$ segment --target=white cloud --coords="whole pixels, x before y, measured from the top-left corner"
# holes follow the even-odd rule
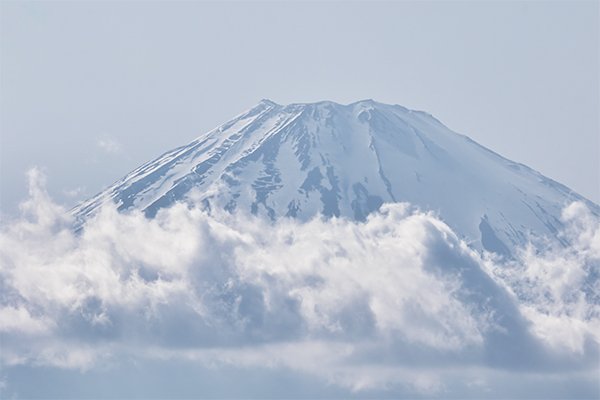
[[[85,195],[87,191],[85,187],[79,186],[74,188],[68,189],[64,189],[63,192],[64,195],[70,198],[80,198]]]
[[[34,334],[45,333],[49,331],[51,323],[43,318],[40,319],[33,317],[27,309],[23,307],[14,307],[8,306],[6,307],[0,307],[0,332],[14,332],[28,334]]]
[[[522,313],[532,324],[532,332],[547,343],[558,349],[583,354],[590,340],[596,347],[600,341],[600,281],[598,277],[600,270],[600,218],[592,214],[583,203],[575,202],[564,209],[562,219],[566,229],[559,236],[568,244],[564,247],[549,241],[544,248],[535,247],[531,244],[520,251],[515,261],[502,264],[488,264],[488,268],[500,283],[505,285],[516,295]]]
[[[43,187],[43,176],[35,170],[30,173],[30,199],[22,205],[23,218],[3,226],[0,233],[0,321],[4,342],[1,362],[6,365],[45,365],[63,368],[94,368],[107,360],[118,363],[121,358],[186,360],[213,368],[284,368],[321,377],[327,382],[355,391],[386,390],[400,385],[411,393],[443,394],[457,379],[478,384],[469,386],[489,390],[485,376],[498,376],[514,368],[533,374],[570,370],[574,365],[585,371],[596,371],[600,326],[598,279],[598,220],[580,204],[569,205],[563,216],[567,227],[563,239],[572,243],[568,248],[524,249],[515,260],[502,263],[471,251],[440,219],[404,204],[386,205],[364,223],[315,219],[305,223],[285,219],[274,223],[249,216],[222,214],[209,215],[181,204],[162,211],[151,221],[140,213],[122,214],[107,206],[77,234],[71,230],[72,219],[49,199]]]
[[[104,138],[99,138],[96,143],[99,148],[107,153],[112,154],[117,154],[122,152],[122,147],[121,143],[114,139],[109,137],[102,137]]]

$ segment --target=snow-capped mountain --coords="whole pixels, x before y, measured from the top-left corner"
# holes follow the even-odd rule
[[[467,137],[453,132],[429,114],[367,100],[345,105],[327,101],[309,104],[280,105],[264,99],[258,105],[182,147],[177,148],[138,168],[93,198],[76,207],[73,212],[79,220],[84,220],[106,201],[116,202],[119,210],[141,209],[149,217],[178,201],[192,201],[230,211],[239,210],[275,219],[286,216],[305,220],[319,214],[328,217],[345,217],[361,220],[385,202],[408,202],[425,210],[432,210],[475,247],[509,255],[513,246],[525,243],[529,234],[554,236],[561,227],[560,216],[562,207],[574,200],[585,201],[595,214],[600,214],[600,208],[564,186],[521,164],[510,161],[479,145]]]

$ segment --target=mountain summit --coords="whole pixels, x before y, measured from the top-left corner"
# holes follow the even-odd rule
[[[114,201],[120,210],[140,209],[151,218],[161,209],[181,200],[199,202],[210,208],[222,208],[232,212],[238,210],[275,219],[286,216],[305,220],[320,214],[327,217],[344,217],[361,220],[387,202],[408,202],[424,210],[433,210],[476,249],[484,249],[509,255],[513,248],[526,242],[530,234],[555,236],[562,225],[560,220],[561,208],[573,201],[584,201],[595,214],[600,214],[599,207],[562,185],[521,164],[506,159],[464,136],[453,132],[429,114],[369,100],[343,105],[328,101],[314,103],[281,105],[269,100],[263,100],[256,106],[182,147],[177,148],[138,168],[93,198],[77,206],[72,212],[82,221],[105,202]]]

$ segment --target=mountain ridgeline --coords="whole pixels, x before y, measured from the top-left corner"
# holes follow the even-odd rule
[[[115,202],[120,211],[139,209],[151,218],[161,209],[180,201],[201,204],[209,209],[218,208],[255,214],[274,220],[285,216],[306,220],[318,215],[363,220],[385,202],[408,202],[424,210],[433,210],[474,248],[509,255],[515,247],[526,243],[531,235],[558,238],[556,234],[562,227],[560,217],[562,208],[573,201],[584,201],[596,215],[600,213],[600,208],[564,186],[523,165],[506,159],[464,136],[453,132],[429,114],[367,100],[345,105],[327,101],[308,104],[279,105],[264,99],[256,106],[186,145],[170,151],[138,168],[93,198],[80,204],[72,211],[79,221],[84,221],[106,202]]]

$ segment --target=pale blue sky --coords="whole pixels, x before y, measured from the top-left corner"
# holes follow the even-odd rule
[[[311,2],[307,3],[247,2],[32,2],[2,1],[0,46],[1,212],[12,214],[26,192],[24,172],[33,165],[46,167],[51,195],[68,205],[95,193],[139,165],[169,149],[185,143],[267,97],[279,103],[319,101],[325,99],[346,103],[366,98],[428,111],[454,130],[464,134],[508,158],[524,163],[595,201],[600,201],[599,86],[598,1],[514,2]]]

